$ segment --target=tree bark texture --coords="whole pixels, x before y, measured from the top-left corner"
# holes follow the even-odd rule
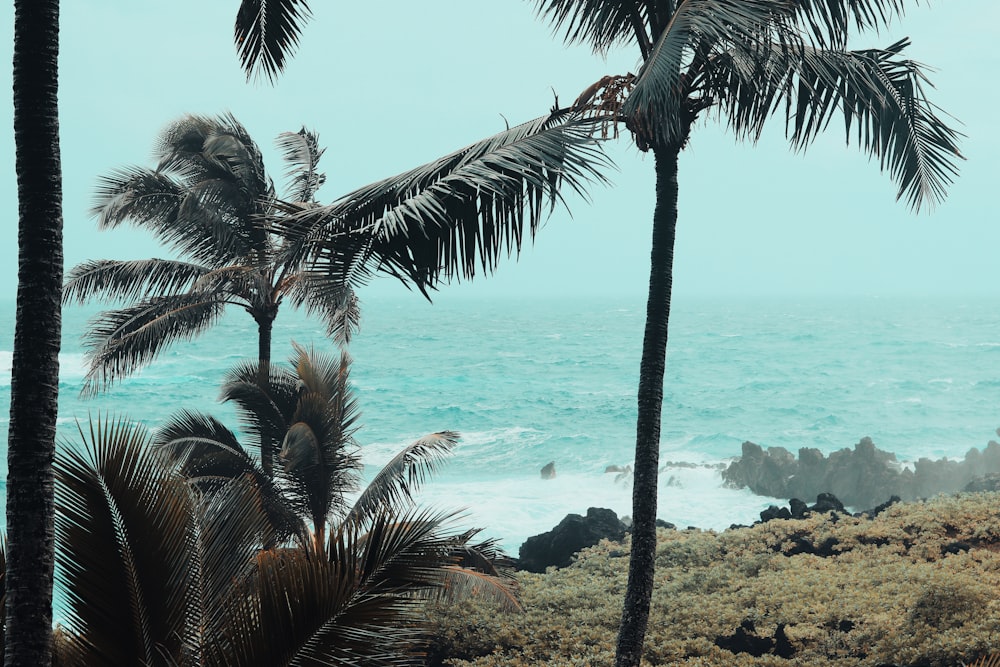
[[[54,485],[53,462],[57,412],[63,266],[62,225],[62,190],[58,119],[59,0],[15,0],[13,70],[14,126],[19,207],[17,305],[11,383],[11,404],[8,442],[6,616],[5,666],[48,666],[51,662],[52,589],[54,553]]]
[[[273,325],[277,310],[273,312],[254,316],[258,324],[258,358],[257,385],[265,394],[269,394],[270,390],[269,383],[272,333]],[[269,479],[273,479],[274,473],[273,467],[274,463],[274,445],[266,428],[262,428],[260,434],[260,450],[261,462],[264,473]]]
[[[616,651],[616,667],[637,667],[640,662],[652,595],[656,549],[657,485],[661,412],[672,285],[672,273],[677,215],[678,182],[677,178],[679,147],[654,148],[656,175],[656,192],[648,302],[640,370],[636,445],[634,470],[631,550],[628,579]]]

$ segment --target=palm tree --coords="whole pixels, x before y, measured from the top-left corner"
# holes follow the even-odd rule
[[[287,164],[287,204],[279,200],[263,165],[260,150],[237,119],[229,115],[213,118],[189,115],[167,127],[157,146],[158,168],[126,168],[103,178],[94,210],[101,228],[112,228],[129,221],[148,229],[180,255],[181,259],[99,260],[84,262],[70,271],[65,287],[64,300],[81,302],[100,296],[126,303],[121,309],[102,312],[91,323],[87,339],[91,359],[84,390],[92,392],[136,371],[172,342],[197,335],[217,322],[227,305],[242,307],[255,319],[258,329],[259,383],[266,383],[273,323],[284,299],[322,317],[331,336],[346,342],[357,319],[356,299],[350,285],[338,284],[301,268],[289,254],[289,243],[272,233],[273,222],[289,205],[298,211],[313,205],[316,191],[326,179],[317,169],[322,152],[315,134],[306,130],[279,135],[277,143]],[[264,468],[270,475],[272,458],[265,449]]]
[[[61,338],[62,228],[62,184],[58,124],[58,52],[59,0],[16,0],[15,5],[13,69],[14,126],[19,209],[18,236],[18,291],[11,382],[11,400],[8,442],[7,511],[8,542],[5,603],[6,639],[3,658],[6,665],[49,665],[51,661],[51,638],[53,563],[53,467],[58,396],[58,356]]]
[[[576,105],[612,113],[628,127],[640,151],[653,151],[657,176],[650,279],[640,373],[633,499],[633,526],[630,570],[617,648],[617,665],[639,665],[653,582],[658,453],[678,198],[677,159],[700,115],[713,109],[739,137],[757,141],[769,116],[783,114],[792,147],[804,149],[837,114],[843,115],[848,140],[854,138],[899,184],[898,197],[917,210],[942,198],[956,171],[956,133],[943,122],[923,90],[927,81],[920,66],[899,56],[908,43],[905,39],[884,49],[847,50],[849,31],[877,28],[903,12],[903,0],[536,0],[536,11],[564,33],[566,41],[588,43],[600,54],[620,44],[637,45],[643,64],[637,76],[606,77],[582,94]]]
[[[252,480],[238,476],[205,495],[164,463],[142,426],[111,420],[91,424],[88,433],[81,432],[84,447],[68,447],[57,461],[59,579],[67,595],[66,621],[58,647],[58,664],[229,665],[326,664],[417,665],[422,641],[421,601],[459,592],[446,586],[463,574],[479,582],[493,578],[460,565],[459,553],[469,546],[469,535],[449,527],[454,515],[402,506],[388,507],[342,522],[320,550],[309,544],[300,547],[261,549],[274,536]]]
[[[350,383],[350,359],[345,351],[335,358],[293,344],[295,350],[288,367],[272,365],[268,387],[262,388],[256,383],[254,363],[241,363],[229,371],[222,389],[222,400],[235,402],[241,423],[252,444],[266,438],[281,444],[278,469],[273,480],[266,477],[250,451],[256,447],[244,447],[237,436],[216,418],[193,410],[176,413],[157,433],[153,442],[182,475],[205,493],[213,493],[235,479],[247,479],[256,491],[276,539],[294,538],[301,546],[322,549],[331,526],[335,534],[338,524],[369,523],[375,515],[415,505],[415,493],[451,452],[458,440],[458,434],[448,431],[426,435],[404,448],[378,472],[362,490],[360,486],[361,466],[355,435],[359,410]]]

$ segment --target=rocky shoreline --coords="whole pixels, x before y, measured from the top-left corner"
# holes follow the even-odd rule
[[[895,496],[904,501],[928,498],[941,493],[953,493],[961,491],[991,491],[1000,487],[1000,443],[991,440],[983,449],[971,448],[962,460],[920,458],[911,467],[902,465],[893,453],[878,449],[870,438],[864,437],[851,449],[845,448],[824,456],[818,449],[805,447],[799,449],[798,456],[781,447],[764,448],[750,441],[742,443],[742,456],[731,463],[722,473],[725,483],[734,488],[748,488],[757,494],[779,498],[813,498],[822,493],[830,493],[836,496],[848,507],[861,508],[875,507]]]

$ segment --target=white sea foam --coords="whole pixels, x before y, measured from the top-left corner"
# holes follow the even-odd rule
[[[87,367],[84,353],[59,353],[60,380],[64,382],[82,379],[86,375]],[[9,387],[11,382],[13,351],[0,350],[0,386]]]
[[[498,538],[507,551],[514,554],[527,537],[549,530],[570,513],[585,514],[588,507],[610,508],[621,516],[631,515],[631,483],[616,480],[617,474],[557,474],[556,479],[542,480],[540,476],[494,479],[486,483],[473,479],[461,479],[444,472],[440,477],[428,483],[419,493],[420,502],[437,508],[466,510],[467,525],[485,527],[484,536]],[[768,505],[787,502],[755,495],[748,491],[725,488],[719,470],[701,467],[665,469],[660,476],[658,517],[681,528],[694,526],[705,529],[722,530],[735,523],[752,523]]]

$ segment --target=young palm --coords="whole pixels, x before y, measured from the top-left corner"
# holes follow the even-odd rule
[[[354,435],[359,412],[349,381],[350,359],[343,351],[337,358],[296,346],[288,368],[273,365],[267,390],[256,384],[253,365],[242,364],[229,371],[221,394],[224,400],[236,403],[243,427],[254,444],[265,437],[281,444],[274,481],[268,479],[248,450],[231,431],[213,417],[193,412],[178,413],[158,432],[154,442],[185,478],[210,495],[233,479],[248,479],[269,519],[275,540],[293,536],[303,548],[322,551],[343,537],[345,530],[373,530],[383,516],[411,510],[415,503],[415,493],[455,447],[459,435],[449,431],[426,435],[401,450],[361,490],[360,461]],[[491,542],[471,543],[476,531],[470,531],[452,544],[450,557],[466,567],[449,568],[447,590],[454,594],[473,589],[490,593],[501,602],[517,605],[501,564],[505,560]],[[348,496],[358,493],[351,503]]]
[[[678,198],[677,159],[700,115],[713,111],[740,137],[756,141],[767,118],[782,115],[793,148],[804,149],[839,113],[844,119],[847,138],[878,159],[899,185],[898,196],[915,209],[937,202],[956,173],[956,133],[943,122],[925,94],[926,79],[919,65],[899,55],[908,44],[905,39],[884,49],[847,50],[849,31],[878,28],[903,11],[903,0],[535,0],[538,13],[564,31],[567,42],[588,42],[599,54],[621,44],[635,44],[644,62],[637,76],[606,77],[579,97],[577,107],[612,113],[627,126],[640,150],[653,152],[657,177],[650,278],[639,387],[630,572],[618,644],[617,665],[639,664],[653,581],[658,452]]]
[[[466,571],[456,554],[469,545],[469,534],[451,530],[452,515],[401,507],[382,509],[363,520],[343,521],[322,551],[311,546],[261,550],[274,536],[252,480],[238,476],[206,495],[179,475],[150,447],[150,435],[139,425],[111,421],[91,425],[81,448],[68,447],[57,460],[57,499],[58,577],[66,595],[65,622],[57,648],[56,664],[204,665],[342,664],[421,665],[421,601],[440,595],[458,572]]]

